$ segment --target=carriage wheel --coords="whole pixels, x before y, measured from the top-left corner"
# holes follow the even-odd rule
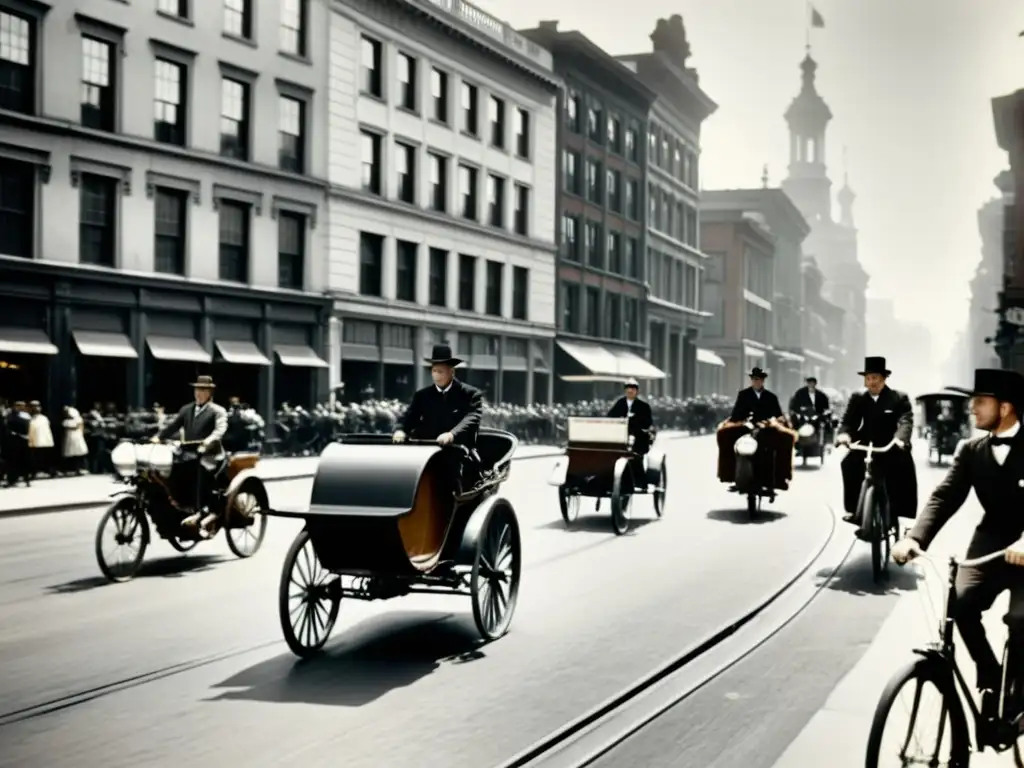
[[[230,550],[239,558],[248,558],[255,554],[260,548],[266,533],[267,519],[265,512],[269,507],[266,491],[260,482],[254,479],[249,479],[243,483],[240,489],[232,496],[230,509],[226,510],[226,514],[234,518],[226,529],[227,543]]]
[[[140,509],[137,500],[132,497],[126,497],[118,500],[109,507],[101,519],[97,529],[95,541],[95,552],[99,569],[106,578],[113,582],[125,582],[134,578],[140,568],[150,541],[150,532],[148,520]]]
[[[477,541],[470,579],[471,597],[474,622],[483,640],[488,642],[498,639],[508,631],[516,606],[521,573],[521,542],[519,526],[511,507],[505,504],[496,504],[492,509]]]
[[[561,515],[566,525],[568,526],[575,522],[579,515],[581,504],[581,496],[570,492],[564,485],[559,488],[559,500]]]
[[[667,490],[667,461],[664,457],[661,462],[659,480],[657,487],[652,491],[655,512],[658,517],[662,517],[664,512],[665,498]]]
[[[632,471],[626,459],[619,459],[616,464],[611,496],[611,516],[612,528],[616,535],[623,535],[628,532],[630,519],[629,508],[631,497],[631,491],[634,487],[632,476]]]
[[[302,658],[307,658],[316,654],[326,642],[337,619],[340,607],[341,595],[340,578],[323,568],[312,545],[309,532],[304,529],[297,536],[287,552],[282,570],[279,588],[279,615],[285,640],[293,653]]]
[[[171,547],[180,553],[186,553],[197,547],[199,540],[185,541],[172,537],[167,540]]]

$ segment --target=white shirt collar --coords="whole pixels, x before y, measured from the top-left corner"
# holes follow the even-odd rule
[[[435,384],[435,388],[439,393],[444,394],[448,392],[451,389],[454,382],[454,379],[443,389],[439,387]]]
[[[1003,438],[1011,438],[1018,434],[1021,427],[1020,422],[1016,422],[1013,426],[1002,432],[992,432],[993,436]]]

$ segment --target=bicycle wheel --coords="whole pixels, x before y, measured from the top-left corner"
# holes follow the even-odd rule
[[[888,517],[888,499],[884,491],[871,486],[867,491],[866,500],[870,507],[873,579],[877,584],[885,574],[887,576],[890,556],[890,527],[887,521]]]
[[[867,746],[866,768],[885,768],[910,765],[941,766],[947,768],[968,768],[970,756],[970,740],[968,728],[952,677],[942,663],[923,657],[909,664],[892,677],[882,694],[874,714]],[[933,734],[922,738],[918,735],[919,715],[923,716],[923,727]]]
[[[1016,700],[1021,696],[1021,692],[1013,690],[1014,682],[1009,676],[1009,655],[1010,647],[1008,642],[1004,647],[1002,659],[1002,667],[1003,673],[1001,690],[1002,694],[1000,708],[1001,719],[1005,722],[1014,717],[1018,713],[1013,711]],[[1024,768],[1024,734],[1022,734],[1013,745],[1012,750],[1016,768]]]

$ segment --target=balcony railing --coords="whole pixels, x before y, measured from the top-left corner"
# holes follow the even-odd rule
[[[496,41],[538,64],[545,69],[551,70],[553,66],[551,53],[517,32],[507,23],[495,17],[465,0],[428,0],[431,4],[452,15]]]

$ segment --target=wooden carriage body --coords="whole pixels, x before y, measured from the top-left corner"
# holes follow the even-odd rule
[[[496,430],[481,430],[477,445],[482,467],[481,480],[456,498],[452,495],[447,477],[451,464],[442,447],[429,444],[393,444],[387,435],[347,435],[342,442],[329,444],[321,454],[313,484],[308,512],[276,513],[305,519],[313,547],[323,567],[335,573],[358,576],[387,576],[412,578],[428,575],[443,563],[464,564],[470,557],[473,512],[507,479],[518,440],[510,434]]]
[[[566,494],[597,497],[613,495],[617,472],[628,478],[629,493],[644,493],[649,485],[658,486],[662,467],[661,455],[652,449],[647,455],[646,475],[636,463],[640,457],[631,449],[628,430],[628,419],[600,417],[569,417],[567,427],[567,448],[553,469],[549,484],[561,487]]]
[[[768,476],[769,471],[775,490],[788,490],[793,476],[794,450],[797,439],[797,432],[778,423],[762,427],[760,434],[761,442],[767,440],[769,445],[775,449],[771,452],[759,450],[754,459],[758,463],[756,476]],[[716,434],[718,449],[718,479],[722,482],[735,482],[737,457],[734,448],[738,439],[750,432],[745,423],[725,421],[719,427]]]

